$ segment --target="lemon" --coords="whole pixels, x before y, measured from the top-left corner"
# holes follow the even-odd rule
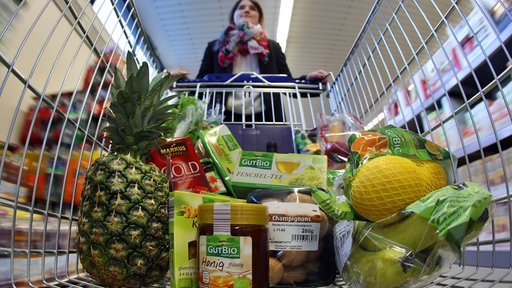
[[[371,160],[362,165],[352,181],[350,199],[355,210],[362,216],[371,221],[379,221],[393,216],[399,213],[410,204],[422,198],[432,191],[436,190],[446,185],[446,176],[441,165],[434,161],[418,160],[413,160],[403,157],[386,155]]]

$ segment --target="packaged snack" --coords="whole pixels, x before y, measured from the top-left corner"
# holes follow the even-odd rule
[[[348,144],[348,140],[351,135],[356,132],[362,131],[364,127],[363,123],[354,115],[350,114],[335,114],[331,116],[324,114],[319,114],[321,126],[319,130],[317,139],[319,144],[320,150],[322,155],[326,155],[328,159],[328,166],[329,170],[335,170],[344,169],[350,150]]]
[[[188,191],[198,193],[214,192],[210,187],[201,163],[200,159],[195,151],[193,144],[189,136],[179,137],[159,142],[159,148],[151,150],[151,161],[164,172],[171,181],[173,190]]]

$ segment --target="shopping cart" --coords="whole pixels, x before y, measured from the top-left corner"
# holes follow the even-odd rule
[[[410,1],[376,1],[351,51],[331,85],[324,87],[302,83],[269,84],[265,78],[242,83],[216,79],[207,83],[181,82],[174,89],[194,95],[210,104],[207,113],[221,113],[216,100],[235,92],[267,93],[280,99],[283,106],[283,120],[247,121],[227,124],[242,125],[241,129],[281,126],[292,134],[295,130],[318,128],[317,113],[351,113],[359,117],[369,129],[391,124],[417,132],[443,146],[459,158],[454,165],[457,179],[477,182],[491,191],[496,208],[491,223],[481,236],[465,247],[463,257],[429,287],[512,287],[511,225],[512,113],[511,54],[512,17],[510,1],[436,1],[432,0]],[[82,269],[76,254],[75,237],[80,186],[85,171],[96,156],[109,150],[101,135],[104,103],[108,103],[113,66],[123,67],[122,54],[130,49],[140,61],[147,61],[155,72],[162,68],[150,46],[131,1],[106,1],[99,7],[116,25],[105,25],[88,1],[48,1],[1,2],[0,60],[3,77],[0,86],[0,138],[1,142],[0,167],[2,194],[0,200],[0,286],[99,287]]]
[[[172,91],[182,93],[202,100],[205,104],[204,111],[204,119],[217,119],[228,126],[238,142],[244,150],[253,151],[288,153],[297,153],[297,146],[295,142],[295,134],[305,131],[311,131],[320,124],[317,113],[332,114],[333,109],[341,109],[326,96],[326,86],[321,83],[304,80],[295,80],[286,75],[259,75],[253,72],[243,72],[236,74],[210,74],[201,79],[191,79],[178,81]],[[234,109],[234,103],[229,101],[229,97],[236,97],[247,99],[242,108],[247,114],[243,116]],[[261,101],[262,109],[268,112],[261,115],[259,119],[255,117],[256,113],[254,103],[259,96],[266,98],[270,101]]]

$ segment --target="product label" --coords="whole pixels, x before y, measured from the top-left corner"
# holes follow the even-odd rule
[[[476,237],[484,226],[483,224],[488,220],[488,206],[491,202],[492,198],[492,193],[477,183],[468,181],[446,186],[431,193],[419,200],[409,205],[406,210],[411,211],[429,219],[429,223],[435,225],[438,229],[439,237],[446,237],[451,244],[458,248],[463,246],[465,239],[468,235],[468,231],[473,230],[473,237]]]
[[[199,278],[200,287],[216,288],[221,287],[239,287],[241,288],[252,287],[252,237],[243,237],[228,235],[217,234],[210,236],[199,236],[199,266],[200,280]]]
[[[164,141],[159,142],[159,149],[153,149],[151,153],[151,160],[171,181],[173,190],[188,191],[198,193],[212,192],[201,163],[189,136],[184,137],[178,137]]]
[[[336,254],[336,264],[339,271],[342,271],[345,264],[349,257],[351,250],[353,239],[352,237],[354,229],[354,221],[343,220],[338,222],[335,226],[334,231],[334,238],[335,248],[334,250]]]
[[[268,206],[269,220],[268,229],[269,227],[269,250],[317,251],[318,249],[319,237],[321,222],[321,215],[318,205],[306,203],[291,203],[272,202],[263,204]]]
[[[273,167],[273,154],[271,153],[260,153],[246,152],[242,154],[242,158],[240,160],[239,167],[247,167],[266,170],[271,170]]]
[[[236,150],[240,148],[240,147],[236,141],[236,140],[233,135],[229,134],[226,134],[221,136],[227,148],[230,152]]]
[[[228,202],[244,203],[245,200],[220,195],[208,194],[199,194],[182,191],[173,191],[170,196],[169,203],[169,221],[170,243],[170,283],[172,288],[197,288],[199,285],[199,255],[198,232],[198,223],[197,216],[198,206],[203,203]]]
[[[326,187],[326,172],[327,164],[325,156],[314,155],[286,154],[263,152],[242,151],[241,155],[234,172],[230,176],[230,180],[238,182],[277,185],[315,187]]]

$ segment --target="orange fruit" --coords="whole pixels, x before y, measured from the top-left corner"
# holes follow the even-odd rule
[[[388,138],[384,136],[380,136],[376,138],[378,139],[377,140],[375,146],[374,144],[375,149],[379,151],[383,151],[387,149],[389,145],[388,140]]]
[[[366,153],[368,149],[367,145],[366,144],[366,139],[367,138],[359,136],[361,137],[356,138],[352,144],[351,147],[351,151],[355,151],[359,152],[360,155]]]
[[[350,200],[355,210],[362,216],[371,221],[377,222],[389,218],[398,214],[410,204],[420,199],[429,193],[446,185],[446,176],[442,179],[441,174],[445,175],[442,166],[434,161],[426,161],[414,160],[398,156],[387,155],[375,158],[362,165],[357,172],[351,184]],[[443,186],[434,188],[443,184]]]
[[[381,152],[386,149],[387,149],[388,145],[388,138],[378,133],[366,132],[362,132],[359,137],[355,139],[351,146],[351,151],[357,151],[362,158],[368,151]]]

